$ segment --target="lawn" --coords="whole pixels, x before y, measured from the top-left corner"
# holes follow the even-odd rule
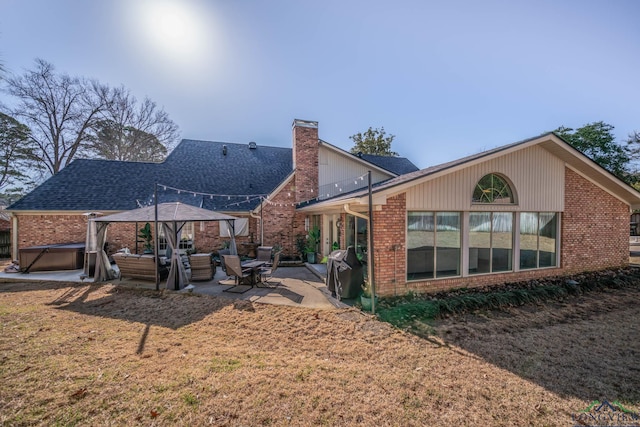
[[[424,328],[431,332],[421,337],[401,331],[354,309],[324,311],[267,305],[206,296],[126,289],[109,284],[91,285],[50,283],[0,283],[0,425],[341,425],[574,425],[574,417],[596,400],[616,401],[636,412],[640,404],[638,357],[640,353],[640,291],[638,287],[591,293],[541,305],[530,305],[493,312],[478,312],[446,319]]]

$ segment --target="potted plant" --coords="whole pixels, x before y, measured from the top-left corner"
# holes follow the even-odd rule
[[[360,302],[363,310],[371,311],[372,307],[371,289],[371,285],[366,278],[362,286],[361,284],[362,292],[360,298]],[[377,295],[375,298],[376,305],[377,305],[378,299]]]
[[[307,257],[307,261],[312,264],[315,264],[316,260],[316,250],[320,240],[320,230],[318,226],[314,226],[309,229],[306,240],[306,247],[305,249]]]
[[[143,249],[143,253],[148,254],[153,254],[153,240],[150,223],[149,225],[148,221],[139,231],[139,238],[143,239],[144,243]]]

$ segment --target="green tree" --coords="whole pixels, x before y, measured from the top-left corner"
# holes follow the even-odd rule
[[[635,131],[631,134],[630,134],[627,140],[627,152],[630,158],[630,183],[638,190],[640,190],[640,131]]]
[[[6,114],[0,112],[0,191],[12,193],[21,192],[22,188],[9,188],[10,186],[31,185],[31,179],[29,175],[29,166],[34,157],[32,146],[29,144],[30,136],[30,132],[29,128],[12,117]]]
[[[370,127],[363,133],[358,133],[349,137],[355,144],[353,148],[349,151],[354,154],[360,153],[387,156],[398,156],[396,152],[391,151],[391,144],[396,136],[391,134],[387,136],[384,127],[374,129]]]
[[[614,126],[613,126],[600,121],[591,123],[577,129],[568,128],[561,126],[553,132],[560,137],[604,168],[618,177],[628,182],[630,177],[628,172],[630,157],[626,148],[616,142],[613,133]]]
[[[166,147],[159,142],[158,138],[153,135],[131,127],[124,127],[114,122],[107,120],[101,120],[94,127],[95,133],[89,145],[89,150],[94,153],[97,157],[110,160],[149,162],[161,162],[166,156],[168,151]]]

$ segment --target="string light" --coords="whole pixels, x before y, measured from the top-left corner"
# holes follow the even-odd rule
[[[163,184],[158,184],[164,191],[171,190],[175,191],[179,194],[185,193],[190,194],[196,197],[199,195],[204,197],[208,196],[212,200],[216,197],[226,198],[230,203],[223,206],[213,206],[212,209],[215,210],[224,209],[228,207],[235,206],[239,207],[243,204],[259,200],[270,205],[282,207],[289,207],[302,206],[328,198],[332,197],[331,192],[326,193],[326,197],[319,195],[304,201],[298,202],[283,203],[270,200],[270,195],[264,194],[228,194],[210,193],[187,190],[173,187]],[[356,187],[358,184],[358,180],[363,181],[367,173],[360,176],[324,185],[325,189],[329,185],[336,189],[339,193],[343,192],[343,184],[352,180]],[[145,206],[138,199],[136,203],[141,207]],[[310,187],[309,193],[313,194],[316,190]],[[152,196],[150,201],[146,202],[149,204],[153,203],[154,196]],[[288,190],[287,197],[291,197],[292,193]],[[237,201],[238,198],[242,198],[246,200]],[[357,187],[352,190],[357,190]]]

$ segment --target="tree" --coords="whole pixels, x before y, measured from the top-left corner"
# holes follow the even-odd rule
[[[19,100],[13,113],[14,117],[22,119],[31,130],[35,157],[51,174],[55,174],[72,161],[77,155],[82,154],[94,123],[109,104],[112,97],[112,90],[94,80],[80,79],[64,74],[56,74],[53,65],[38,58],[34,69],[26,71],[24,75],[7,78],[7,92]]]
[[[101,158],[126,161],[162,161],[177,139],[178,133],[178,127],[168,116],[164,110],[158,109],[155,103],[146,97],[142,103],[138,104],[136,98],[130,95],[124,88],[119,88],[116,92],[113,100],[102,115],[105,119],[98,120],[92,128],[94,132],[87,147],[90,152]]]
[[[155,136],[131,127],[126,126],[124,127],[110,120],[101,120],[94,127],[95,131],[95,135],[87,148],[99,158],[111,160],[147,162],[160,162],[165,158],[168,151],[166,147],[160,143]]]
[[[553,132],[560,137],[604,168],[621,179],[628,181],[629,177],[628,170],[630,158],[626,149],[615,142],[615,138],[612,133],[614,127],[601,121],[588,124],[575,130],[561,126]]]
[[[391,151],[391,144],[395,136],[391,134],[387,136],[384,127],[373,129],[369,126],[368,130],[363,133],[358,133],[349,137],[355,144],[353,148],[350,151],[355,154],[360,153],[387,156],[399,156],[396,152]]]
[[[0,112],[0,191],[20,192],[21,188],[9,188],[9,186],[26,184],[30,184],[30,177],[28,173],[29,166],[29,162],[33,160],[33,151],[29,143],[30,136],[30,132],[29,128],[12,117]]]
[[[629,172],[630,179],[629,181],[636,190],[640,190],[640,131],[635,131],[631,134],[630,134],[626,142],[627,144],[627,152],[629,156],[630,160],[630,174]]]

